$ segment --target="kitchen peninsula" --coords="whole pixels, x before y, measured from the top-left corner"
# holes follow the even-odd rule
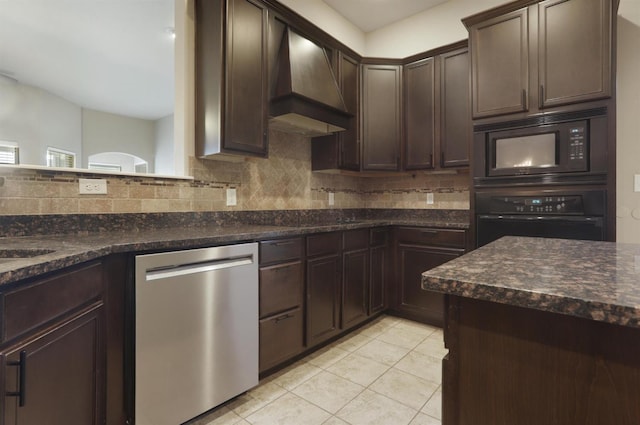
[[[425,273],[422,280],[423,289],[446,293],[445,344],[450,352],[443,361],[443,425],[570,424],[640,424],[640,245],[553,239],[506,237]]]

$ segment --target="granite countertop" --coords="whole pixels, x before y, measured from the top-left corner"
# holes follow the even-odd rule
[[[640,245],[619,243],[519,237],[505,237],[422,274],[423,289],[466,297],[563,314],[630,327],[640,328]]]
[[[130,231],[107,231],[91,233],[83,232],[70,234],[0,238],[0,257],[6,257],[16,250],[51,250],[52,252],[29,258],[0,258],[0,285],[4,285],[57,270],[114,253],[145,252],[187,249],[248,241],[297,236],[314,233],[396,225],[468,229],[468,223],[446,221],[412,220],[407,219],[395,220],[362,220],[330,224],[311,224],[297,227],[287,226],[240,224],[226,225],[186,226]]]

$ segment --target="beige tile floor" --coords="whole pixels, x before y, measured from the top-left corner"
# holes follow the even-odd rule
[[[353,332],[332,344],[306,357],[287,368],[261,381],[259,386],[202,417],[187,425],[365,425],[441,425],[441,360],[445,353],[442,331],[437,328],[390,316],[382,316],[364,327]]]

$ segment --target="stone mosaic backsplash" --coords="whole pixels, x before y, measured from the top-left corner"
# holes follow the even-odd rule
[[[309,141],[302,136],[271,131],[268,159],[250,158],[242,162],[232,162],[190,159],[190,174],[194,176],[193,181],[141,176],[109,176],[49,170],[35,170],[16,168],[0,168],[0,177],[4,177],[4,183],[0,188],[0,215],[90,214],[235,211],[333,209],[374,208],[421,209],[469,209],[469,174],[437,174],[417,173],[413,176],[399,176],[369,177],[311,172],[311,150]],[[79,178],[107,178],[108,195],[78,195]],[[236,188],[238,204],[232,207],[226,207],[226,188]],[[425,195],[430,192],[434,193],[434,204],[427,205]],[[335,204],[331,207],[328,202],[329,192],[334,192]]]

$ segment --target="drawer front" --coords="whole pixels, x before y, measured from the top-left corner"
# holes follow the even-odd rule
[[[75,270],[63,273],[28,286],[20,287],[3,295],[4,313],[2,335],[3,342],[35,328],[59,317],[76,308],[93,300],[97,300],[102,296],[103,288],[102,267],[101,263],[94,263]]]
[[[338,255],[341,249],[341,232],[331,232],[329,233],[324,233],[307,236],[307,257],[329,255]]]
[[[356,230],[351,230],[343,232],[343,248],[345,251],[349,251],[367,248],[369,244],[369,229],[358,229]]]
[[[260,329],[259,370],[262,372],[279,364],[302,352],[304,348],[303,337],[303,317],[301,308],[297,308],[281,314],[267,319],[261,320],[259,325]]]
[[[403,227],[396,230],[396,236],[398,241],[404,243],[413,243],[425,245],[442,246],[446,247],[465,248],[465,230],[453,229],[424,228],[422,227]]]
[[[303,254],[303,247],[302,238],[294,238],[290,239],[285,239],[260,242],[259,251],[260,249],[260,264],[270,264],[295,260],[300,259]]]
[[[300,306],[303,298],[302,294],[303,288],[303,268],[301,260],[296,262],[287,263],[274,266],[266,267],[260,269],[260,303],[260,317],[263,318],[273,314]]]
[[[380,246],[387,245],[388,241],[389,230],[386,228],[375,228],[370,230],[370,242],[371,246]]]

